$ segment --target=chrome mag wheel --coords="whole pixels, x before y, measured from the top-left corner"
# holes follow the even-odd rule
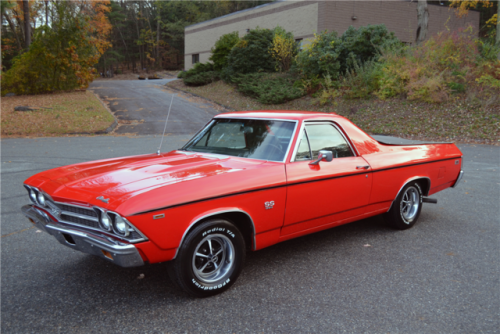
[[[402,197],[400,204],[400,211],[405,223],[408,224],[412,222],[415,218],[419,210],[420,202],[420,195],[418,190],[413,186],[409,186],[405,191]]]
[[[234,260],[235,250],[233,244],[229,238],[222,234],[210,234],[202,239],[197,245],[193,254],[192,263],[192,270],[197,279],[206,284],[209,284],[221,280],[230,275],[231,270],[234,265]]]

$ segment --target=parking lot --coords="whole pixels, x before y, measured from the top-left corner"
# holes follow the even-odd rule
[[[500,268],[499,251],[500,147],[460,145],[465,157],[464,178],[459,186],[437,194],[438,204],[425,204],[419,222],[409,231],[397,231],[387,228],[381,216],[367,219],[279,244],[248,255],[242,274],[232,289],[221,295],[205,299],[193,299],[174,289],[163,264],[125,269],[95,257],[74,251],[60,244],[52,237],[35,229],[19,210],[29,200],[22,185],[24,180],[35,173],[62,165],[104,158],[155,152],[160,140],[159,136],[129,137],[96,136],[90,137],[20,139],[3,139],[1,145],[1,223],[1,287],[2,333],[321,333],[497,333],[500,326]],[[189,139],[190,135],[171,135],[163,144],[164,152],[180,147]]]

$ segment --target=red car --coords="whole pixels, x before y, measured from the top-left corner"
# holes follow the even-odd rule
[[[436,201],[426,197],[447,188],[456,186],[462,176],[462,153],[453,143],[440,143],[403,145],[386,144],[373,139],[345,118],[334,114],[286,111],[229,112],[216,116],[182,148],[168,153],[143,155],[86,162],[57,168],[34,175],[24,182],[32,204],[23,206],[22,211],[37,227],[52,235],[61,243],[76,250],[95,255],[124,267],[169,261],[168,269],[173,281],[189,294],[199,297],[214,295],[228,289],[236,280],[242,269],[246,250],[258,250],[283,241],[376,215],[385,214],[391,226],[397,229],[411,228],[418,219],[423,203]]]

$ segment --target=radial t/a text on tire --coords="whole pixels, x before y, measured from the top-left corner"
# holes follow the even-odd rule
[[[417,222],[422,208],[422,191],[420,185],[417,181],[411,181],[402,190],[392,205],[390,210],[386,215],[389,225],[393,228],[402,230],[410,228]]]
[[[206,297],[221,293],[229,288],[235,282],[241,271],[245,256],[245,243],[242,235],[238,228],[228,221],[220,219],[215,219],[204,222],[192,230],[180,246],[177,257],[169,265],[169,275],[176,284],[190,295],[197,297]]]

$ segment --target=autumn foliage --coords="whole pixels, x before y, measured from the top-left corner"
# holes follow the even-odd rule
[[[289,70],[292,64],[293,58],[297,53],[298,49],[292,33],[287,32],[281,27],[277,26],[273,31],[274,33],[273,42],[270,51],[271,54],[276,61],[277,70],[280,72]]]
[[[35,94],[66,90],[81,89],[87,88],[95,75],[94,66],[106,49],[111,46],[107,39],[111,27],[106,17],[109,1],[91,1],[79,3],[78,11],[74,10],[75,3],[62,1],[54,4],[54,9],[57,14],[50,27],[45,25],[35,30],[32,43],[29,50],[14,58],[12,67],[2,76],[2,95],[11,92],[18,94]]]

